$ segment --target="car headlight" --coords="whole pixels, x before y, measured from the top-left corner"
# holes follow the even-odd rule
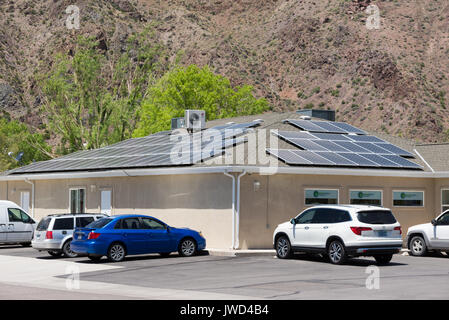
[[[204,237],[201,231],[198,232],[198,233],[200,237],[204,238]]]

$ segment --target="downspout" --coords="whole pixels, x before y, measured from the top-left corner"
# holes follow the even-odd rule
[[[33,218],[34,218],[35,208],[35,183],[31,181],[27,178],[25,178],[24,182],[31,184],[32,186],[32,215],[31,213],[32,217]]]
[[[236,214],[236,223],[235,230],[236,228],[235,234],[236,232],[235,247],[233,248],[238,249],[239,247],[239,231],[240,211],[240,178],[244,176],[247,173],[246,170],[243,170],[243,172],[237,176],[237,191],[236,189],[237,195]]]
[[[225,175],[232,178],[232,240],[231,249],[234,249],[235,247],[235,218],[236,214],[235,209],[235,176],[231,174],[228,173],[228,171],[223,171],[224,175]]]

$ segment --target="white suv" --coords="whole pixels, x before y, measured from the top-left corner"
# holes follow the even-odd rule
[[[284,259],[289,257],[295,252],[306,252],[327,254],[331,263],[336,264],[343,264],[348,257],[367,256],[373,256],[379,264],[386,264],[390,262],[393,254],[400,252],[402,246],[401,227],[390,210],[382,207],[354,205],[321,205],[306,209],[291,221],[280,224],[274,232],[273,241],[278,258]]]
[[[410,250],[410,253],[414,256],[424,256],[429,251],[445,251],[449,255],[449,210],[447,210],[435,219],[434,219],[429,223],[417,225],[409,228],[405,242]]]

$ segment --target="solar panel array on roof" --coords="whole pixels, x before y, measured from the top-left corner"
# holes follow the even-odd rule
[[[253,121],[248,123],[230,124],[215,127],[193,134],[184,133],[176,134],[171,134],[172,132],[157,133],[146,137],[130,139],[98,149],[81,151],[52,160],[34,163],[14,170],[12,174],[49,172],[108,169],[165,166],[190,165],[204,161],[212,157],[222,155],[225,149],[247,141],[241,135],[247,133],[250,128],[260,125],[261,121]]]
[[[367,133],[360,129],[346,123],[340,122],[319,121],[307,120],[288,119],[284,121],[291,124],[294,126],[306,131],[312,132],[325,133],[341,133],[348,134],[352,133],[355,134],[364,135]]]

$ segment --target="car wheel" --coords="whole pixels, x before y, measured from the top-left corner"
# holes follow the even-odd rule
[[[49,254],[54,257],[59,257],[63,254],[62,253],[61,251],[48,251],[48,255]]]
[[[185,238],[187,239],[184,239],[180,242],[178,251],[181,256],[186,257],[192,256],[196,254],[197,250],[197,246],[196,241],[190,238]]]
[[[67,240],[64,244],[62,250],[63,253],[66,257],[71,258],[77,257],[77,254],[73,251],[71,250],[70,245],[72,240]]]
[[[385,265],[389,263],[391,260],[393,256],[392,254],[388,254],[384,255],[378,255],[374,256],[375,260],[376,260],[377,264],[381,265]]]
[[[280,236],[276,241],[275,247],[276,249],[276,253],[277,257],[281,259],[285,259],[290,258],[292,254],[291,245],[289,240],[288,237],[284,236]]]
[[[110,247],[107,255],[109,260],[113,262],[118,262],[123,261],[126,255],[126,252],[125,248],[122,244],[118,243],[115,243],[110,246]]]
[[[98,262],[101,260],[102,256],[98,255],[88,255],[88,257],[91,261]]]
[[[420,236],[416,236],[411,239],[409,247],[412,256],[425,256],[427,252],[427,247],[424,238]]]
[[[448,258],[449,256],[449,251],[446,251],[445,253]]]
[[[328,246],[328,250],[327,251],[329,259],[329,261],[333,264],[335,264],[340,265],[345,263],[347,259],[347,256],[346,251],[344,245],[341,241],[337,240],[333,240]]]
[[[160,253],[158,254],[162,257],[167,257],[172,253],[168,252],[162,252],[164,253]]]

